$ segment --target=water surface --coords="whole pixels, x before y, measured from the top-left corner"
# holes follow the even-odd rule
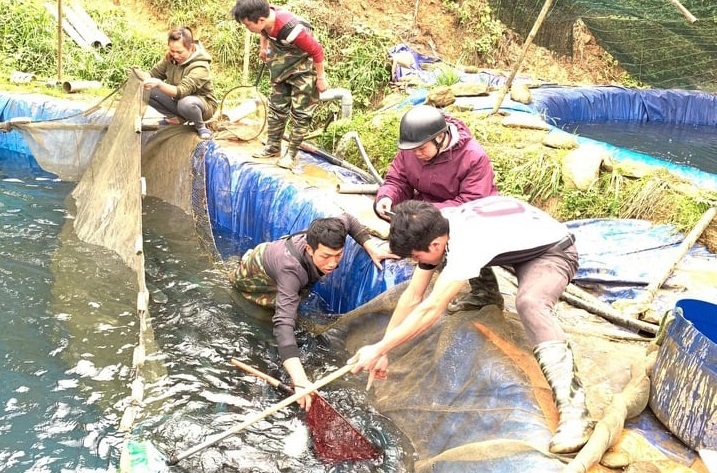
[[[212,262],[193,235],[193,220],[176,208],[152,198],[145,199],[144,234],[147,281],[151,296],[150,307],[152,343],[148,344],[148,361],[137,371],[131,362],[139,334],[136,311],[136,277],[113,252],[77,241],[72,230],[73,206],[68,196],[74,184],[32,177],[0,180],[0,305],[4,322],[0,342],[0,375],[4,383],[0,392],[0,470],[10,472],[68,472],[117,471],[124,434],[116,432],[121,418],[129,404],[132,383],[139,375],[145,382],[144,401],[129,438],[151,443],[165,459],[205,441],[208,435],[224,431],[280,401],[284,397],[268,385],[230,365],[229,358],[234,356],[287,382],[286,374],[280,368],[267,313],[241,303],[229,286],[223,267]],[[170,471],[339,472],[410,472],[411,449],[390,421],[372,409],[363,389],[364,378],[348,375],[321,390],[323,395],[371,440],[386,451],[383,461],[327,465],[315,457],[301,411],[294,405],[184,461]],[[311,377],[315,380],[342,366],[349,354],[301,331],[302,358]]]
[[[653,156],[674,164],[690,166],[709,173],[717,173],[717,126],[676,124],[657,122],[615,121],[606,122],[568,122],[560,125],[563,130],[582,136]]]

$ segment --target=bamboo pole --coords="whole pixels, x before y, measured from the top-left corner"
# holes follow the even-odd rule
[[[249,83],[249,68],[250,60],[251,40],[251,36],[249,30],[245,29],[244,31],[245,35],[244,53],[243,68],[243,74],[242,85],[247,86]]]
[[[635,318],[643,318],[646,313],[650,310],[650,305],[654,299],[658,291],[673,272],[675,268],[699,238],[712,221],[717,213],[717,207],[710,207],[703,215],[690,232],[683,240],[675,251],[673,256],[662,269],[654,281],[647,286],[640,296],[631,301],[624,301],[622,305],[622,309],[624,313]]]
[[[552,4],[552,0],[546,0],[528,36],[525,41],[521,54],[516,63],[509,77],[499,95],[499,97],[495,104],[491,114],[496,114],[498,111],[502,102],[509,90],[522,62],[524,59],[531,44],[547,14]]]
[[[694,23],[698,20],[697,19],[688,9],[681,4],[679,0],[670,0],[670,3],[678,9],[687,19],[690,23]]]
[[[600,317],[614,324],[635,332],[643,332],[654,336],[657,332],[658,326],[637,319],[626,317],[619,311],[609,304],[602,301],[586,291],[570,282],[561,296],[561,298],[575,307],[580,308]],[[517,288],[518,285],[516,277],[512,271],[505,267],[496,267],[493,269],[499,269],[500,274]]]
[[[58,44],[57,65],[57,77],[58,83],[62,83],[62,62],[63,40],[62,18],[63,18],[62,0],[58,0],[57,23]]]

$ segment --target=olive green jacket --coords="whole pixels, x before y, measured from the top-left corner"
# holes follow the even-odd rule
[[[211,56],[197,40],[195,46],[195,51],[189,59],[181,64],[177,64],[167,55],[150,70],[150,75],[177,87],[178,91],[174,99],[178,100],[186,96],[195,95],[202,99],[205,103],[205,119],[213,116],[218,105],[218,101],[214,93],[211,77],[210,65],[212,60]]]

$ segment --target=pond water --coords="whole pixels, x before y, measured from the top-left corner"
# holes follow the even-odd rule
[[[116,431],[129,399],[131,383],[139,373],[145,381],[144,402],[130,439],[150,442],[164,457],[179,454],[279,402],[283,396],[265,383],[241,372],[228,362],[233,356],[287,382],[280,369],[267,314],[243,305],[231,290],[222,268],[212,264],[193,235],[193,221],[177,208],[148,197],[145,201],[144,232],[147,284],[151,294],[150,311],[154,340],[145,365],[138,374],[131,366],[139,331],[136,314],[136,277],[109,251],[77,241],[72,230],[71,199],[65,202],[74,185],[52,179],[4,179],[0,184],[2,298],[4,330],[0,338],[0,375],[5,383],[0,393],[0,470],[10,472],[117,471],[123,435]],[[294,405],[180,463],[170,471],[339,472],[410,471],[411,449],[391,422],[372,409],[363,389],[364,378],[348,375],[322,389],[322,395],[385,453],[382,461],[325,465],[313,455],[302,413]],[[308,375],[316,380],[343,365],[348,354],[302,332],[299,337]]]
[[[678,165],[686,165],[710,173],[717,173],[717,126],[675,124],[655,122],[619,121],[608,121],[606,122],[571,122],[561,123],[560,128],[568,132],[653,156]]]
[[[0,394],[0,463],[4,472],[54,471],[107,471],[116,456],[115,448],[122,439],[114,432],[119,413],[114,406],[122,400],[133,351],[123,348],[135,340],[133,314],[127,310],[131,287],[107,278],[107,270],[116,269],[116,258],[64,238],[63,233],[71,222],[63,201],[73,187],[66,183],[29,177],[21,179],[5,179],[0,182],[0,213],[2,220],[0,235],[0,270],[2,277],[0,300],[3,328],[0,338],[0,374],[3,384]],[[92,269],[86,263],[93,259],[101,265]]]

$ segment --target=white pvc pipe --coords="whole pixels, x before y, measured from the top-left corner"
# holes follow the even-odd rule
[[[352,116],[353,98],[350,90],[342,88],[335,88],[333,89],[329,89],[321,93],[319,98],[323,101],[334,100],[341,100],[342,111],[341,116],[343,118],[349,118]]]
[[[261,103],[261,99],[251,99],[244,102],[237,107],[227,110],[222,112],[221,118],[227,120],[232,123],[238,122],[238,121],[255,112],[258,108]]]
[[[101,87],[103,85],[98,81],[65,81],[63,84],[63,88],[66,93],[74,93],[90,89],[96,89]]]

